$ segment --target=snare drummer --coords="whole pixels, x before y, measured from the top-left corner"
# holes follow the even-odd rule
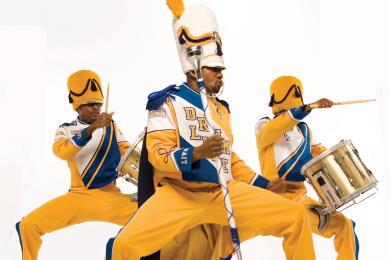
[[[126,224],[138,208],[137,202],[132,202],[130,194],[123,194],[116,186],[116,169],[121,157],[130,145],[123,134],[118,128],[112,117],[114,113],[100,113],[103,102],[103,97],[100,78],[95,72],[87,70],[82,70],[71,75],[68,79],[69,102],[73,105],[73,109],[78,113],[77,119],[69,123],[64,123],[56,130],[53,147],[54,154],[59,158],[67,161],[71,174],[71,183],[69,192],[46,203],[32,212],[15,225],[20,239],[23,260],[37,259],[42,242],[41,237],[45,234],[80,223],[92,221],[98,221],[112,223],[122,226]]]
[[[306,195],[306,189],[303,182],[305,180],[300,171],[302,166],[314,157],[327,149],[314,139],[313,135],[309,127],[302,120],[311,113],[308,106],[305,106],[303,102],[303,88],[300,80],[291,76],[282,76],[273,81],[270,88],[271,96],[271,100],[269,104],[275,117],[272,119],[265,117],[261,118],[256,124],[255,128],[257,145],[262,175],[269,180],[284,179],[302,183],[302,188],[296,191],[279,194],[283,197],[302,204],[306,207],[311,223],[312,232],[323,237],[328,238],[335,236],[334,241],[335,250],[339,253],[337,259],[350,260],[358,259],[359,247],[358,239],[354,231],[355,223],[347,218],[343,214],[339,214],[333,217],[329,215],[329,222],[327,228],[322,232],[318,232],[319,218],[318,214],[310,209],[311,205],[321,203],[312,199]],[[327,108],[332,107],[333,102],[323,98],[314,103],[321,108]]]

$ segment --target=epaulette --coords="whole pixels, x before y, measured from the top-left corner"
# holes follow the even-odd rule
[[[229,113],[231,113],[229,107],[229,105],[226,101],[218,99],[217,97],[216,100],[222,104],[222,105],[226,107]]]
[[[172,100],[175,100],[175,97],[171,94],[170,94],[173,90],[177,91],[181,88],[175,85],[171,85],[162,90],[154,92],[148,95],[148,101],[146,105],[146,110],[155,110],[165,103],[168,97],[169,98]]]
[[[75,120],[70,123],[64,123],[59,126],[59,127],[68,126],[72,126],[70,125],[77,126],[77,121]]]

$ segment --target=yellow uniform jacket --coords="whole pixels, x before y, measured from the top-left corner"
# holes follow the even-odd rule
[[[310,128],[302,120],[311,112],[303,112],[303,106],[286,111],[272,120],[267,117],[261,118],[256,124],[255,129],[257,146],[262,175],[266,178],[270,180],[281,178],[292,181],[303,181],[305,180],[300,171],[303,165],[322,152],[326,150],[320,143],[314,140]],[[306,188],[303,188],[294,194],[284,194],[281,196],[288,197],[295,196],[306,193]]]
[[[209,131],[199,92],[195,91],[184,83],[177,87],[173,85],[162,91],[152,93],[149,97],[149,105],[153,96],[162,96],[167,95],[166,102],[154,109],[149,109],[147,130],[148,134],[146,143],[150,162],[154,168],[154,179],[162,182],[167,181],[191,190],[196,189],[214,188],[219,187],[219,182],[215,165],[212,159],[202,159],[194,163],[192,161],[192,154],[194,147],[200,146],[209,136]],[[232,151],[233,139],[230,120],[230,113],[228,105],[225,101],[216,100],[209,98],[209,107],[213,121],[217,124],[216,132],[224,137],[224,152],[222,156],[222,169],[226,175],[228,180],[234,179],[240,181],[260,187],[265,188],[269,181],[254,172]]]
[[[71,172],[71,190],[80,189],[91,189],[103,187],[111,183],[115,184],[116,174],[116,168],[122,156],[130,145],[121,131],[117,127],[116,123],[113,121],[110,127],[106,127],[105,134],[103,136],[104,129],[100,128],[93,132],[92,136],[85,140],[86,129],[90,125],[78,118],[70,123],[62,124],[56,131],[54,140],[53,149],[54,154],[62,160],[66,160]]]

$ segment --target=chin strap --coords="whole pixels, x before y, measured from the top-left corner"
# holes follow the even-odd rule
[[[219,93],[215,94],[207,94],[205,95],[212,98],[216,98],[220,96],[221,96],[224,90],[224,86],[225,86],[224,82],[222,82],[222,87]]]

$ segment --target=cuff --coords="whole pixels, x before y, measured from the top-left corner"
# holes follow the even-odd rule
[[[176,167],[177,171],[184,173],[190,173],[192,169],[192,160],[193,152],[194,148],[192,146],[191,148],[187,148],[176,150],[172,155],[175,167]]]
[[[265,189],[269,182],[270,182],[269,180],[265,178],[260,175],[258,175],[257,179],[254,181],[252,185],[258,187]]]
[[[72,143],[78,148],[82,148],[83,147],[92,139],[92,135],[87,139],[85,138],[86,128],[79,132],[71,138]]]
[[[288,110],[288,113],[290,117],[294,120],[299,122],[304,119],[307,115],[309,115],[311,111],[305,112],[303,110],[306,105],[302,106]]]

